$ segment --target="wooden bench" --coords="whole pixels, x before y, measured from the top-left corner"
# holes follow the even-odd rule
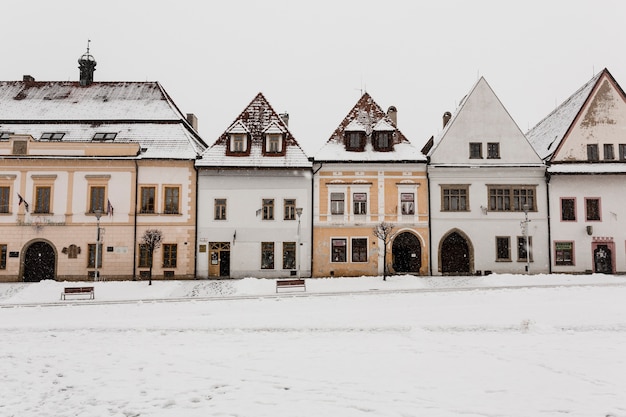
[[[89,299],[93,299],[95,298],[94,287],[65,287],[63,292],[61,295],[61,300],[65,300],[67,295],[89,295]]]
[[[289,279],[287,280],[277,280],[276,283],[276,292],[278,293],[280,288],[303,288],[304,291],[306,291],[305,280],[303,279]]]

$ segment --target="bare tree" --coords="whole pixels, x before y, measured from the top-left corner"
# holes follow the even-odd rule
[[[375,226],[373,229],[373,233],[375,237],[382,241],[383,259],[383,280],[387,281],[386,280],[387,272],[387,261],[386,263],[387,255],[387,248],[388,244],[391,240],[392,235],[395,225],[391,223],[388,223],[383,221]]]
[[[141,244],[148,253],[149,269],[149,285],[152,285],[152,278],[153,256],[154,251],[161,246],[162,238],[162,232],[157,229],[149,229],[144,232],[141,240]]]

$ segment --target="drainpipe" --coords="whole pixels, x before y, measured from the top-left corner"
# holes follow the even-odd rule
[[[323,165],[322,163],[319,163],[319,167],[316,171],[314,169],[313,163],[311,169],[312,174],[311,177],[311,193],[308,195],[311,195],[311,210],[310,233],[310,276],[313,277],[314,257],[314,209],[315,193],[314,189],[315,179],[315,175],[322,169]],[[314,162],[314,158],[310,157],[308,161]]]
[[[547,206],[547,218],[548,240],[548,257],[549,263],[548,268],[548,273],[551,274],[552,272],[552,247],[551,232],[550,199],[549,200],[550,194],[549,190],[550,184],[550,179],[551,177],[546,168],[546,184]]]
[[[198,279],[197,274],[197,255],[196,250],[198,247],[198,202],[199,196],[198,192],[199,188],[199,170],[194,162],[194,168],[196,176],[195,177],[195,216],[193,220],[194,222],[194,245],[193,249],[194,269],[194,279]]]
[[[427,167],[426,174],[428,190],[427,193],[428,199],[427,197],[428,205],[428,225],[429,247],[429,275],[432,276],[432,264],[433,252],[432,231],[431,208],[430,182],[428,165],[429,167],[430,158],[427,158]],[[436,255],[439,256],[439,254]]]
[[[133,252],[133,267],[132,278],[134,282],[136,279],[136,271],[137,249],[137,211],[138,191],[138,187],[139,179],[138,181],[139,170],[138,161],[139,160],[135,159],[135,197],[133,207],[133,224],[134,230],[133,249],[132,254]]]

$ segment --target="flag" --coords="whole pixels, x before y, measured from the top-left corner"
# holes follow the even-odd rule
[[[19,203],[18,201],[18,206],[24,203],[24,205],[26,212],[29,212],[29,205],[22,196],[18,193]]]
[[[107,214],[112,217],[114,213],[114,208],[111,203],[109,199],[107,199]]]

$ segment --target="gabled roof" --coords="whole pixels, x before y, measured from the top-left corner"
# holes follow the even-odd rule
[[[422,162],[426,160],[425,156],[415,147],[406,138],[391,119],[373,99],[366,91],[333,133],[326,143],[315,156],[315,161],[350,162],[418,161]],[[364,152],[347,151],[345,146],[344,137],[344,131],[364,131],[369,136],[374,130],[385,131],[393,131],[393,151],[375,151],[370,141],[366,143]]]
[[[530,130],[526,134],[528,139],[543,160],[550,160],[573,124],[578,115],[587,102],[592,92],[603,74],[606,74],[612,77],[606,68],[597,74]]]
[[[255,97],[219,138],[203,153],[202,158],[195,163],[199,167],[239,167],[288,168],[301,167],[310,168],[312,164],[280,116],[276,113],[262,93],[258,93]],[[245,129],[250,136],[251,140],[250,154],[245,156],[227,154],[227,146],[231,129],[237,126],[238,130]],[[269,129],[273,132],[282,131],[284,135],[285,154],[278,156],[265,156],[263,152],[265,129]]]
[[[486,80],[482,76],[463,99],[440,134],[435,138],[431,139],[424,149],[428,151],[431,165],[466,166],[541,166],[542,162],[526,138]],[[483,158],[470,158],[469,151],[469,143],[482,143],[483,153]],[[499,143],[500,153],[499,158],[486,158],[487,143]]]
[[[64,132],[63,141],[91,141],[95,133],[116,132],[115,142],[138,142],[145,151],[141,157],[147,158],[194,159],[206,148],[205,144],[158,82],[97,82],[84,86],[77,82],[0,81],[0,131],[10,131],[16,134],[29,134],[37,141],[44,132]]]

